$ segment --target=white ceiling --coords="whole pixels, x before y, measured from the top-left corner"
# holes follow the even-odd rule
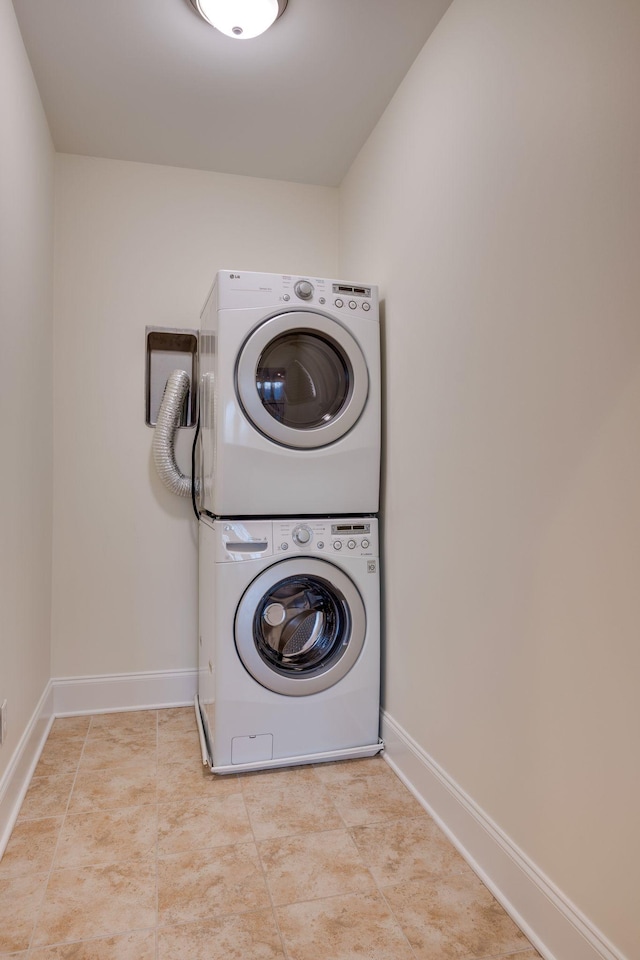
[[[262,37],[244,41],[230,40],[205,23],[186,0],[13,0],[57,151],[337,186],[451,0],[290,0],[282,18]]]

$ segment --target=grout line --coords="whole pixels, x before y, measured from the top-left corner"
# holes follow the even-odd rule
[[[100,934],[82,939],[67,940],[63,940],[31,947],[25,956],[30,956],[34,950],[48,950],[60,947],[66,948],[80,944],[93,943],[129,936],[131,934],[153,932],[156,928],[152,926],[145,927],[135,927],[125,931],[120,931],[113,933]],[[0,953],[0,960],[7,960],[14,956],[23,957],[24,950],[7,954]]]
[[[392,918],[398,927],[413,957],[417,959],[417,955],[412,946],[405,931],[403,926],[393,910],[384,893],[384,891],[374,878],[378,891]]]
[[[91,723],[90,723],[85,734],[81,751],[77,762],[72,784],[69,793],[58,835],[46,881],[43,896],[36,914],[28,945],[28,955],[30,955],[33,947],[33,941],[43,910],[58,851],[60,841],[67,817],[72,795],[74,790],[78,775],[80,764],[86,744]]]
[[[265,886],[271,907],[271,912],[276,929],[280,942],[285,960],[290,960],[290,956],[282,932],[267,877],[265,866],[260,852],[259,843],[255,835],[253,824],[246,802],[242,785],[242,778],[240,778],[240,785],[241,793],[252,835],[262,873]]]
[[[370,869],[370,871],[375,887],[382,899],[414,958],[417,956],[415,951],[407,936],[404,927],[385,894],[385,889],[389,889],[410,881],[399,881],[382,886]],[[393,820],[371,821],[361,824],[346,826],[353,841],[353,831],[359,828],[369,828],[380,829],[392,824],[404,821],[420,821],[426,818],[435,823],[425,810],[424,814],[412,817],[399,817]],[[529,944],[520,950],[506,954],[502,951],[488,956],[471,958],[471,960],[508,960],[512,956],[517,960],[517,954],[532,948]],[[439,883],[445,880],[465,876],[465,873],[448,873],[423,879],[425,883]]]
[[[318,782],[322,787],[326,795],[341,821],[344,825],[345,829],[349,830],[349,826],[346,821],[340,809],[335,802],[330,790],[320,777],[315,767],[312,767],[313,774]]]
[[[402,884],[419,882],[427,885],[431,884],[435,885],[443,881],[459,878],[464,879],[470,879],[463,873],[449,873],[421,879],[408,879],[382,885],[374,878],[377,888],[395,921],[401,930],[414,956],[416,956],[405,932],[401,921],[397,916],[384,891],[394,889]],[[529,950],[536,949],[528,942],[527,945],[505,954],[504,949],[496,953],[478,955],[468,958],[468,960],[511,960],[512,956],[517,960],[517,956]],[[478,879],[474,874],[474,879]]]
[[[407,937],[405,932],[394,913],[390,908],[371,869],[365,861],[357,846],[353,837],[353,831],[360,826],[369,826],[369,823],[365,824],[351,825],[347,824],[338,807],[335,806],[344,823],[349,836],[356,850],[358,857],[369,874],[376,890],[389,910],[392,918],[406,943],[411,954],[415,959],[416,955]],[[390,822],[388,821],[380,821],[375,823],[370,824],[373,828],[380,829],[380,824]]]
[[[90,722],[85,735],[81,752],[77,762],[72,784],[69,794],[52,859],[50,868],[47,874],[47,878],[41,903],[37,912],[29,940],[26,956],[30,956],[34,948],[33,939],[42,914],[44,903],[55,864],[62,833],[69,813],[69,809],[79,773],[86,746],[89,741],[89,735],[93,722],[93,715],[91,715]],[[85,938],[88,939],[109,939],[110,937],[125,936],[129,933],[152,929],[157,930],[157,922],[155,927],[136,928],[133,930],[110,933],[98,938]],[[156,905],[157,903],[157,798],[156,800]],[[81,864],[79,866],[59,869],[76,869],[81,870],[96,865],[102,864]],[[156,712],[156,795],[157,793],[157,710]],[[71,942],[78,943],[85,942],[83,940],[75,941],[61,941],[65,944]],[[43,944],[41,949],[48,948],[52,944]],[[108,813],[107,809],[98,811]],[[100,771],[88,771],[92,774]],[[79,737],[69,739],[79,740]],[[141,858],[133,858],[137,861]],[[147,805],[135,805],[139,806],[149,806]]]
[[[336,804],[326,783],[319,777],[314,766],[310,766],[317,782],[331,803],[343,825],[343,828],[336,827],[323,830],[308,831],[304,833],[289,834],[283,837],[270,838],[265,841],[255,841],[266,884],[277,928],[287,960],[289,955],[278,919],[277,913],[267,878],[260,850],[260,843],[275,841],[280,841],[284,842],[290,839],[302,838],[311,834],[317,834],[333,832],[344,832],[352,843],[357,857],[362,867],[369,876],[376,890],[381,893],[379,887],[371,870],[364,860],[353,839],[351,832],[353,828],[349,826]],[[295,901],[296,905],[306,903],[341,899],[347,896],[368,896],[367,892],[355,890],[341,893]],[[407,945],[412,957],[417,957],[401,925],[387,904],[391,916]],[[384,896],[382,901],[386,903]]]

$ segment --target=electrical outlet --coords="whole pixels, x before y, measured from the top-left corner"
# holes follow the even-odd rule
[[[0,707],[0,745],[3,743],[6,737],[7,725],[7,700],[5,699]]]

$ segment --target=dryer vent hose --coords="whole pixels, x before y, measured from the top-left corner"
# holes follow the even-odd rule
[[[190,378],[184,370],[174,370],[168,377],[157,418],[152,447],[154,464],[161,480],[174,494],[187,497],[192,495],[192,479],[181,472],[175,461],[175,437],[181,418],[183,408],[190,384]],[[195,486],[198,493],[198,481],[196,480]]]

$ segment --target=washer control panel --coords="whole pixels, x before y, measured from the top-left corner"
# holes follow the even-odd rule
[[[242,562],[261,559],[268,557],[306,554],[329,559],[339,557],[378,557],[378,521],[373,517],[322,519],[242,520],[214,520],[203,516],[202,521],[217,532],[216,562]]]
[[[289,552],[332,555],[363,557],[372,557],[378,555],[377,519],[373,518],[355,518],[351,519],[307,520],[301,521],[291,520],[273,521],[274,552],[284,554]]]

